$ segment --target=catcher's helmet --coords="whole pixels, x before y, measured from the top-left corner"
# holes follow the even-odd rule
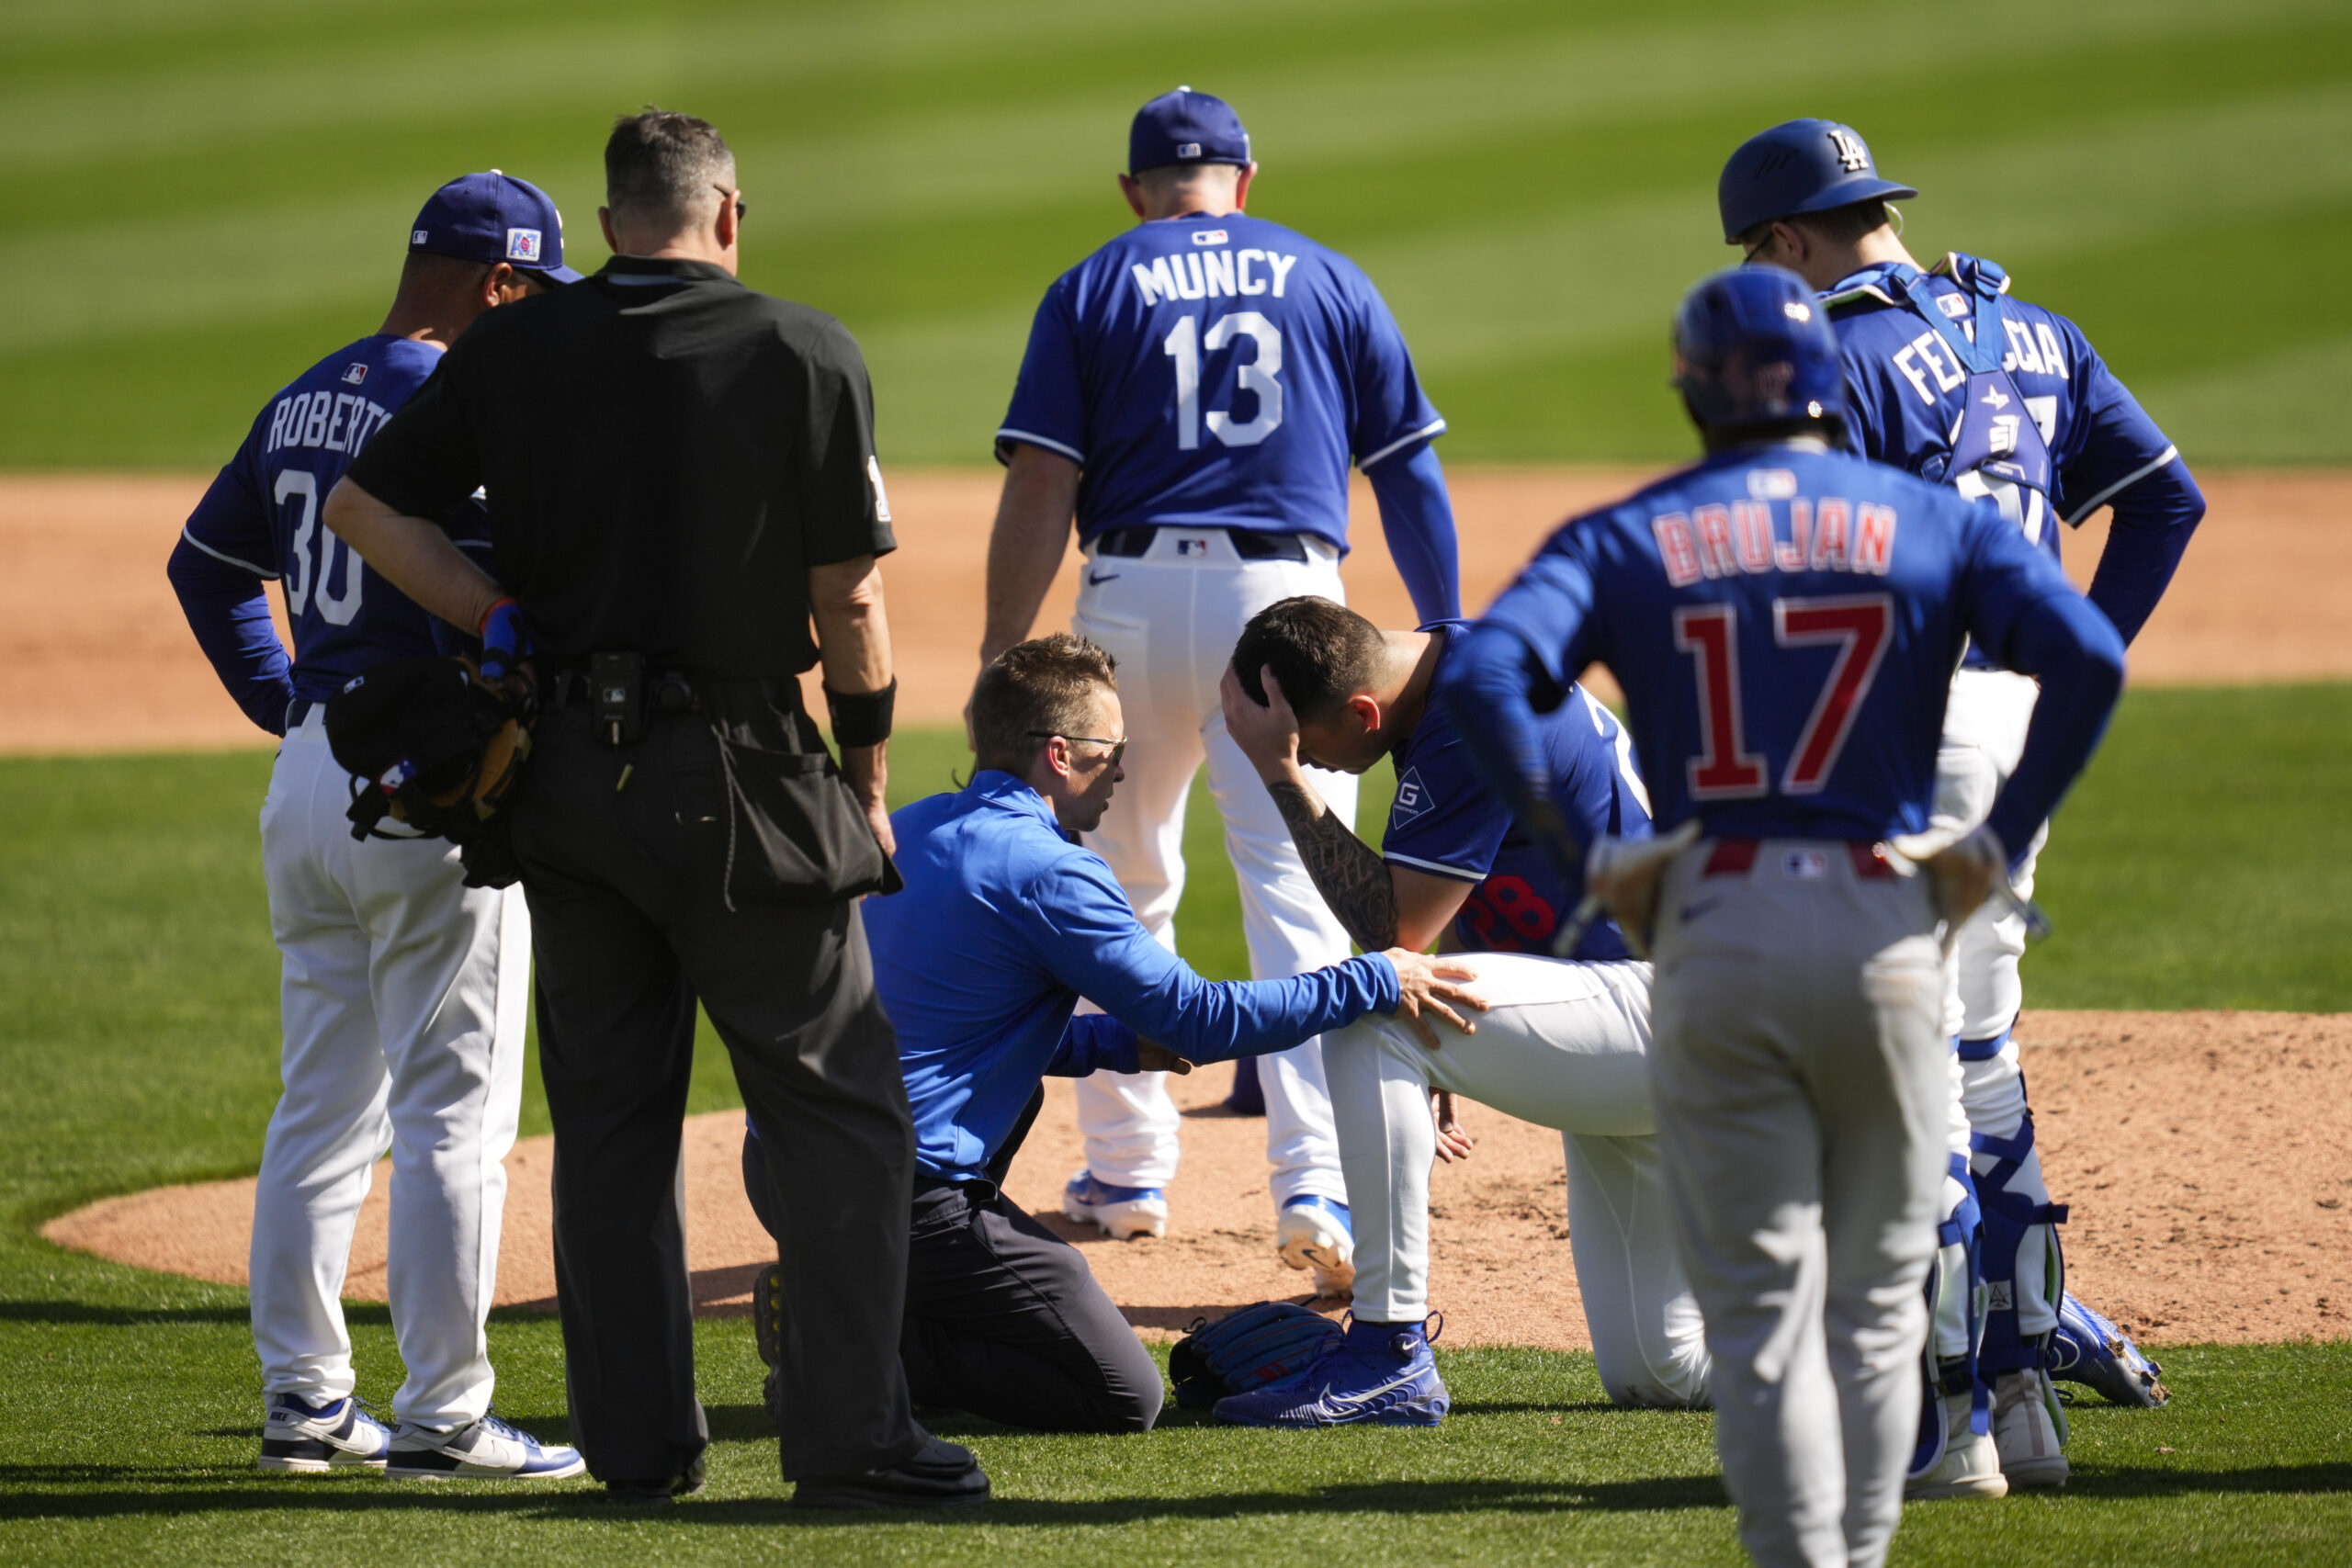
[[[1754,265],[1726,269],[1702,280],[1686,295],[1676,314],[1673,331],[1675,381],[1695,423],[1711,434],[1804,421],[1835,422],[1843,420],[1843,377],[1837,343],[1822,307],[1802,277],[1776,266]]]
[[[1752,137],[1732,154],[1719,177],[1719,209],[1727,244],[1758,224],[1795,215],[1823,211],[1869,199],[1917,197],[1917,190],[1881,177],[1866,144],[1849,127],[1829,120],[1810,118],[1789,121]]]

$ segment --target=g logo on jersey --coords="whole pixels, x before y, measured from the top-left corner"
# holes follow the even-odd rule
[[[542,231],[536,229],[513,228],[506,231],[506,259],[511,262],[537,263],[540,260],[543,238]]]
[[[1407,823],[1430,810],[1433,805],[1429,793],[1416,768],[1408,768],[1398,782],[1392,808],[1391,822],[1396,824]]]
[[[1831,129],[1828,134],[1837,151],[1842,167],[1849,172],[1867,170],[1870,166],[1870,156],[1863,142],[1849,130],[1840,127]]]

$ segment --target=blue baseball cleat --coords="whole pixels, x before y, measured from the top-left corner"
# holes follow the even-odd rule
[[[1392,1426],[1436,1427],[1450,1409],[1450,1396],[1435,1367],[1424,1325],[1351,1322],[1341,1341],[1290,1379],[1217,1401],[1212,1411],[1219,1419],[1245,1426],[1267,1427],[1316,1427],[1361,1423]]]
[[[2161,1368],[2142,1353],[2116,1325],[2067,1292],[2062,1297],[2058,1326],[2052,1338],[2052,1361],[2048,1373],[2052,1380],[2085,1384],[2115,1404],[2150,1409],[2166,1404],[2171,1393],[2160,1381]]]
[[[1166,1233],[1170,1212],[1163,1189],[1123,1187],[1102,1181],[1083,1168],[1067,1182],[1063,1198],[1063,1213],[1075,1222],[1095,1224],[1114,1239],[1125,1240],[1142,1235],[1160,1236]]]

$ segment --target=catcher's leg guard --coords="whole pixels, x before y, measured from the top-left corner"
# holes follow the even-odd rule
[[[1970,1401],[1969,1434],[1981,1438],[1991,1431],[1990,1391],[1977,1366],[1985,1323],[1986,1291],[1981,1269],[1983,1222],[1977,1195],[1966,1158],[1953,1155],[1944,1186],[1944,1215],[1938,1226],[1939,1249],[1925,1281],[1931,1328],[1921,1361],[1925,1386],[1918,1443],[1906,1473],[1914,1482],[1928,1475],[1946,1458],[1954,1422],[1951,1401],[1964,1394]]]
[[[1972,1111],[1973,1170],[1984,1223],[1983,1269],[1988,1293],[1986,1330],[1979,1362],[1986,1377],[2045,1366],[2064,1291],[2064,1261],[2056,1229],[2066,1219],[2066,1205],[2051,1203],[2035,1150],[2033,1121],[2018,1075],[2008,1132]],[[2007,1043],[2006,1031],[1996,1041],[1962,1043],[1963,1064],[1994,1060]]]

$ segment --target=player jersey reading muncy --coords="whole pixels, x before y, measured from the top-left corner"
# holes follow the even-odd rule
[[[1511,628],[1544,660],[1553,686],[1534,695],[1538,711],[1562,700],[1575,673],[1595,659],[1606,662],[1624,686],[1657,828],[1668,831],[1696,813],[1713,836],[1824,838],[1870,841],[1926,829],[1947,691],[1966,635],[1997,655],[2027,605],[2075,592],[2054,564],[1989,504],[1848,456],[1785,445],[1722,452],[1610,508],[1572,520],[1556,532],[1486,617]]]
[[[1083,468],[1076,508],[1081,543],[1105,529],[1141,525],[1187,525],[1315,534],[1346,549],[1346,474],[1351,458],[1363,467],[1442,432],[1445,424],[1420,389],[1400,333],[1373,284],[1348,260],[1281,226],[1235,213],[1145,222],[1117,237],[1051,285],[1037,312],[998,448],[1028,442],[1078,462]]]
[[[401,337],[376,333],[327,356],[278,393],[260,413],[235,456],[220,471],[185,526],[187,543],[223,564],[282,584],[293,639],[292,695],[322,701],[356,674],[389,660],[436,651],[430,616],[375,573],[321,521],[324,501],[361,447],[432,374],[444,356],[439,349]],[[458,539],[479,552],[483,547],[478,526]]]
[[[1398,784],[1381,849],[1385,860],[1426,873],[1477,883],[1453,922],[1462,950],[1549,954],[1555,929],[1583,898],[1581,869],[1566,878],[1513,817],[1509,807],[1479,780],[1452,717],[1442,704],[1430,703],[1392,758]],[[1543,719],[1541,729],[1555,801],[1580,846],[1587,847],[1600,834],[1643,839],[1650,834],[1648,797],[1634,762],[1631,738],[1609,712],[1578,685]],[[1623,960],[1632,956],[1613,921],[1597,919],[1570,956],[1586,961]],[[1453,620],[1422,626],[1452,646],[1469,623]]]

